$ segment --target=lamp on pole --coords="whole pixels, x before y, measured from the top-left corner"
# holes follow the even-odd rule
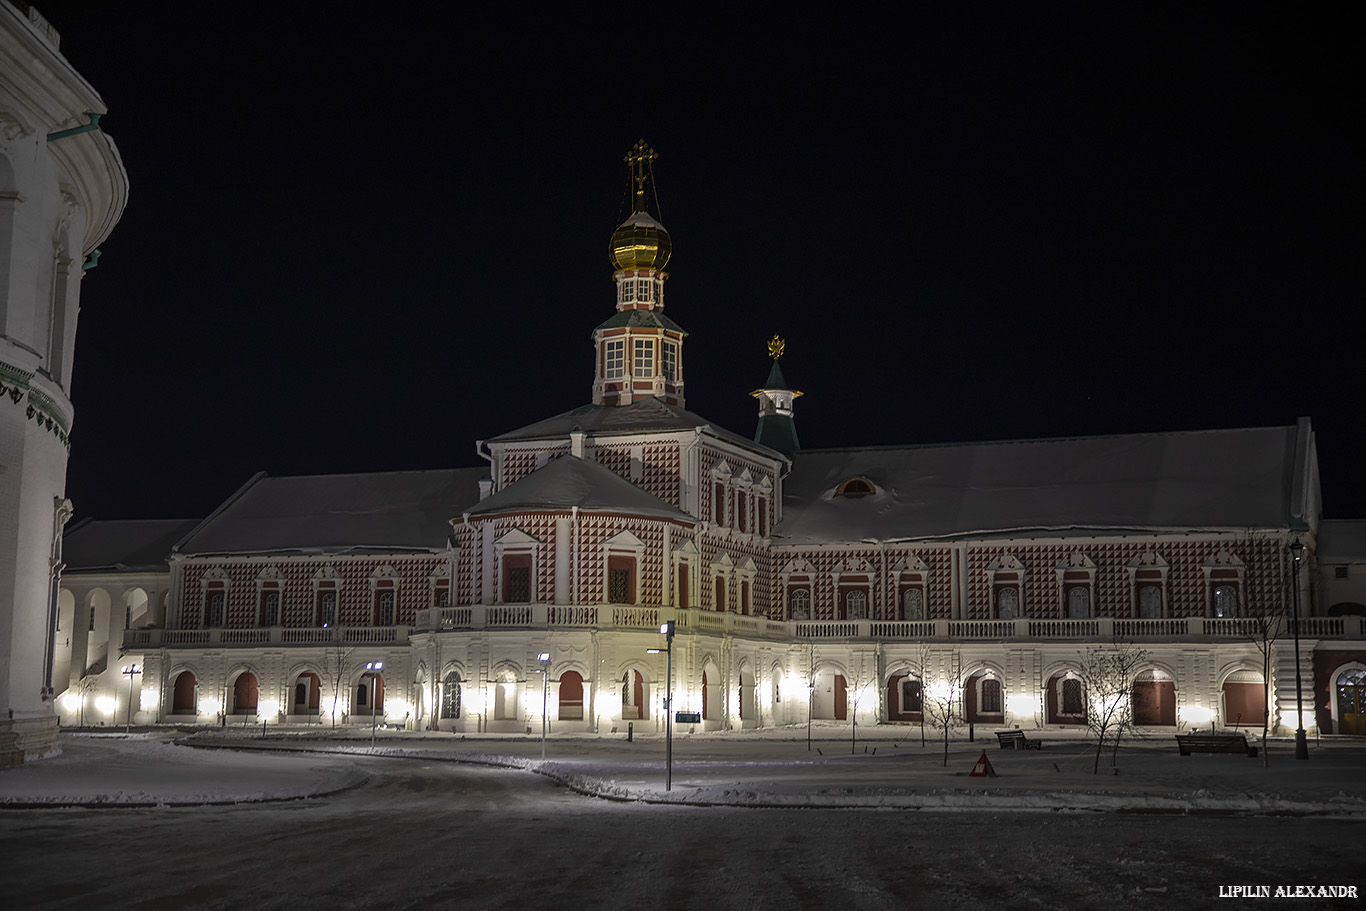
[[[541,671],[543,678],[542,732],[542,760],[544,761],[546,757],[547,713],[548,685],[548,666],[551,655],[547,652],[538,654],[538,660],[541,665]]]
[[[370,700],[372,711],[372,750],[375,746],[375,736],[377,720],[376,712],[377,710],[378,682],[384,662],[370,662],[366,664],[367,674],[371,680]]]
[[[1299,633],[1299,587],[1298,578],[1304,547],[1297,537],[1290,545],[1293,560],[1292,577],[1292,595],[1293,603],[1292,632],[1294,641],[1296,680],[1296,703],[1297,725],[1295,736],[1295,759],[1300,760],[1308,760],[1308,754],[1306,732],[1303,725],[1302,692]]]
[[[666,728],[666,791],[671,790],[672,761],[672,726],[673,722],[671,652],[676,625],[675,621],[668,621],[660,626],[660,633],[666,636],[666,647],[663,651],[666,655],[666,691],[665,706]],[[657,654],[662,650],[656,649],[650,649],[646,651],[651,654]]]
[[[133,681],[134,675],[141,673],[142,669],[140,665],[134,663],[121,668],[121,674],[129,678],[129,698],[127,707],[126,730],[126,734],[131,733],[131,714],[133,698]]]

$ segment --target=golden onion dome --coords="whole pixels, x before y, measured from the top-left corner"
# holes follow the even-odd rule
[[[671,239],[665,227],[646,212],[640,211],[634,213],[613,232],[609,246],[610,257],[616,271],[646,268],[662,270],[669,261],[671,253]]]

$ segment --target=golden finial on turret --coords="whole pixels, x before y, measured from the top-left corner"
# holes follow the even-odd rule
[[[781,357],[784,352],[785,346],[785,341],[775,334],[772,339],[768,341],[767,345],[768,351],[771,357],[776,360]]]

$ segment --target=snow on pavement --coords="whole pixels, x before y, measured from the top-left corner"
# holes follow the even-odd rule
[[[170,743],[153,734],[113,735],[62,734],[63,753],[57,757],[0,772],[0,807],[36,806],[103,805],[111,806],[234,803],[303,798],[331,793],[363,783],[367,776],[353,763],[343,758],[300,755],[273,755],[221,749],[195,749]]]
[[[808,752],[804,741],[721,734],[676,740],[672,790],[665,790],[661,739],[551,738],[542,763],[539,740],[385,732],[375,746],[351,733],[312,730],[252,739],[231,732],[207,731],[186,740],[200,748],[169,742],[171,731],[123,735],[63,734],[63,756],[0,773],[0,806],[127,805],[253,802],[323,795],[364,782],[365,775],[348,756],[383,756],[507,766],[539,772],[585,794],[618,800],[762,807],[871,807],[937,810],[1009,809],[1122,811],[1164,813],[1259,813],[1366,815],[1366,798],[1359,785],[1366,743],[1316,743],[1309,762],[1295,762],[1288,749],[1274,744],[1270,767],[1242,756],[1204,755],[1181,757],[1163,740],[1122,747],[1115,772],[1106,753],[1099,776],[1091,773],[1094,748],[1079,740],[1051,740],[1039,751],[1004,751],[982,743],[954,742],[945,767],[942,745],[876,739],[851,754],[847,741],[817,740]],[[979,779],[967,775],[984,749],[998,775]]]

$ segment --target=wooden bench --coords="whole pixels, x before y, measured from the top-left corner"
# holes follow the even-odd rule
[[[1176,734],[1180,756],[1186,756],[1197,752],[1204,753],[1221,753],[1242,754],[1252,757],[1258,756],[1258,748],[1247,743],[1246,735],[1240,734],[1222,734],[1207,733],[1203,734]]]
[[[996,732],[1001,749],[1016,749],[1025,750],[1030,749],[1041,750],[1041,741],[1028,739],[1022,730],[1000,731]]]

